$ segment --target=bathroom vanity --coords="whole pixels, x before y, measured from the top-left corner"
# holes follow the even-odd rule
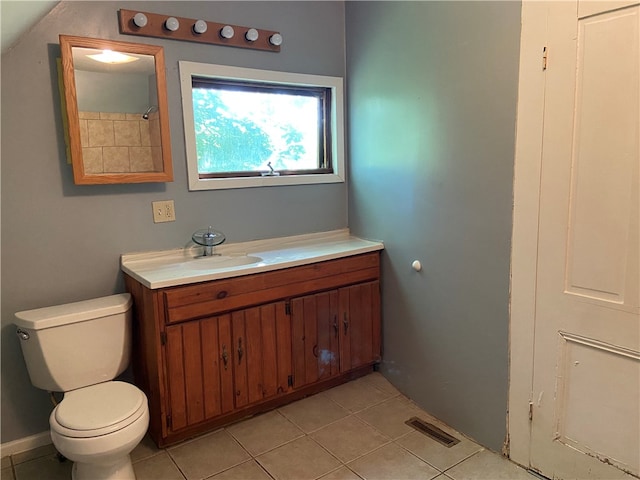
[[[383,244],[350,237],[347,230],[328,233],[221,246],[217,248],[218,257],[200,258],[196,249],[122,256],[122,265],[127,289],[134,299],[133,355],[136,384],[145,391],[149,399],[151,436],[160,447],[209,431],[244,417],[268,410],[368,373],[381,358],[380,294],[380,254]]]

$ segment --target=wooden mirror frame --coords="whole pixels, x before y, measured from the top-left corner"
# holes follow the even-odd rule
[[[83,185],[158,182],[173,182],[173,169],[172,164],[165,67],[163,47],[151,45],[64,35],[59,36],[62,58],[62,72],[66,111],[68,122],[68,130],[69,146],[75,184]],[[72,47],[91,48],[102,50],[111,50],[122,53],[140,54],[153,56],[154,60],[157,86],[158,117],[159,121],[162,161],[162,171],[151,171],[123,173],[86,173],[83,157],[74,65]]]

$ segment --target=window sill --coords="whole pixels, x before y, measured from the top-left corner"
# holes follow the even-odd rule
[[[190,178],[189,183],[189,190],[194,191],[203,190],[230,189],[260,187],[266,187],[292,185],[325,184],[328,183],[344,183],[345,179],[341,176],[337,174],[311,174],[307,175],[271,176],[253,177],[215,178],[208,179]]]

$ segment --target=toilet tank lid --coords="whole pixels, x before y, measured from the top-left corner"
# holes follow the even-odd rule
[[[130,293],[125,293],[72,303],[29,310],[16,313],[14,323],[19,327],[27,329],[38,330],[94,319],[125,312],[131,308],[132,302]]]

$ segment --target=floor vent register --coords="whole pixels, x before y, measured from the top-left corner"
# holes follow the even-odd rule
[[[428,436],[438,442],[447,447],[451,447],[459,443],[460,440],[450,435],[444,431],[430,423],[427,422],[417,417],[412,417],[404,423],[421,433]]]

